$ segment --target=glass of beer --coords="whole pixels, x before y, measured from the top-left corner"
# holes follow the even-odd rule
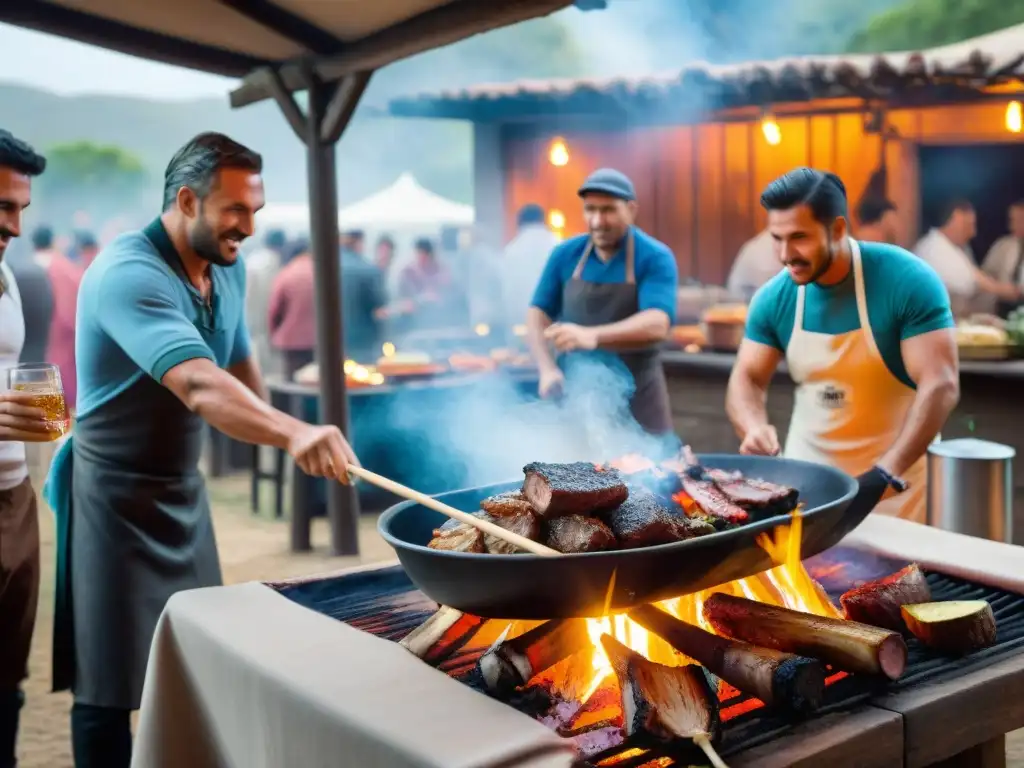
[[[42,409],[45,414],[50,440],[57,440],[69,431],[70,419],[65,400],[59,368],[55,365],[43,363],[26,363],[6,370],[7,386],[9,390],[32,393],[31,406]]]

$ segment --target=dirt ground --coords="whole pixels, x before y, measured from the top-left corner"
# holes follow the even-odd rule
[[[328,535],[324,521],[318,520],[313,532],[314,553],[295,555],[288,552],[288,528],[285,522],[273,521],[267,512],[255,517],[249,510],[248,478],[238,477],[211,482],[210,488],[216,531],[226,583],[273,579],[326,572],[358,564],[393,559],[393,552],[376,534],[374,517],[364,516],[361,533],[361,558],[331,558],[326,554]],[[23,768],[72,768],[68,716],[72,698],[67,694],[50,693],[50,646],[52,627],[52,594],[54,531],[50,511],[44,507],[41,511],[43,582],[30,666],[30,678],[25,687],[27,702],[22,714],[19,765]],[[1024,768],[1024,733],[1023,729],[1009,736],[1007,768]]]

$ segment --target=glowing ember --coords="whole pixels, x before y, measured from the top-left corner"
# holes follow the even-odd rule
[[[713,627],[703,618],[702,607],[707,596],[719,592],[827,617],[842,618],[842,614],[832,603],[825,592],[808,574],[800,559],[802,521],[799,508],[792,515],[790,524],[776,529],[774,538],[762,533],[757,542],[777,564],[775,568],[751,577],[734,581],[697,593],[661,602],[659,607],[682,620],[713,633]],[[605,684],[615,684],[611,666],[600,643],[601,636],[607,633],[652,661],[670,666],[693,663],[662,640],[622,614],[595,619],[588,619],[588,633],[593,644],[593,678],[585,688],[584,703]],[[745,711],[762,705],[757,699],[739,705]],[[845,675],[839,673],[829,678],[829,683]],[[729,712],[733,717],[741,712]]]

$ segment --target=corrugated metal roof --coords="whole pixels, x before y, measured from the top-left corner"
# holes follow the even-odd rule
[[[957,43],[917,52],[831,56],[807,56],[721,65],[698,62],[676,71],[629,78],[527,80],[403,97],[389,102],[389,113],[398,116],[492,120],[519,114],[533,115],[605,112],[639,112],[667,107],[728,108],[828,98],[853,97],[880,99],[943,87],[974,88],[1024,79],[1024,24]]]

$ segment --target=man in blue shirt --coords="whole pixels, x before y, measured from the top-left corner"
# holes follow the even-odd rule
[[[630,408],[639,425],[654,435],[673,432],[667,388],[657,348],[666,338],[676,313],[678,278],[676,259],[669,248],[634,226],[637,204],[633,183],[623,174],[609,168],[593,172],[579,189],[588,233],[570,239],[557,246],[550,256],[536,288],[527,317],[527,341],[540,371],[539,395],[544,399],[560,392],[565,382],[563,369],[580,359],[599,359],[624,375],[631,395]],[[548,344],[560,355],[557,364]]]
[[[131,748],[130,711],[138,708],[154,629],[166,602],[176,591],[220,584],[221,575],[204,481],[198,467],[205,423],[237,440],[287,450],[306,473],[342,479],[354,455],[337,427],[308,425],[268,406],[243,315],[246,272],[239,259],[239,246],[254,230],[254,216],[264,203],[260,156],[222,134],[207,133],[192,139],[173,157],[165,172],[163,213],[140,232],[125,233],[110,244],[86,271],[79,293],[76,354],[80,413],[71,439],[54,458],[47,493],[58,519],[54,659],[54,690],[73,689],[72,732],[76,767],[129,768]]]
[[[936,273],[921,260],[898,246],[853,240],[848,233],[846,191],[835,174],[800,167],[771,182],[761,197],[778,258],[785,269],[757,292],[749,309],[746,331],[728,386],[726,409],[742,441],[741,453],[773,455],[780,451],[776,428],[768,423],[765,405],[768,383],[783,358],[798,387],[784,452],[787,457],[829,464],[859,478],[861,489],[854,509],[874,510],[924,523],[926,477],[924,455],[958,401],[958,355],[948,294]]]

